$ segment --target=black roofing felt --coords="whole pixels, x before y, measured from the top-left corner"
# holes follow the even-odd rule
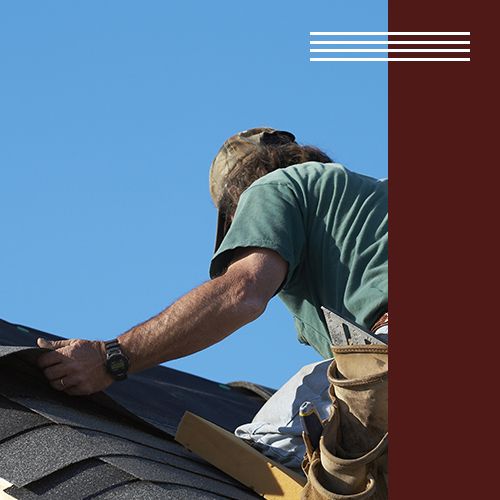
[[[82,498],[190,498],[256,498],[255,494],[178,444],[172,438],[182,414],[188,409],[229,430],[251,420],[265,400],[250,392],[220,384],[164,367],[154,368],[139,376],[133,375],[125,382],[114,384],[110,390],[93,397],[72,397],[51,389],[34,363],[41,350],[34,346],[38,336],[55,339],[60,338],[37,330],[0,321],[0,477],[14,485],[5,492],[16,498],[78,499]]]

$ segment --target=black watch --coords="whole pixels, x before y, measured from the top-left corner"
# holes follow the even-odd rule
[[[114,340],[104,342],[106,357],[106,371],[117,381],[121,381],[126,379],[129,365],[128,359],[122,351],[117,339],[112,339]]]

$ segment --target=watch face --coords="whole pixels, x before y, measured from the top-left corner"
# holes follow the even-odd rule
[[[111,355],[108,359],[106,364],[108,372],[115,378],[121,379],[125,378],[127,373],[128,367],[128,361],[126,357],[122,354],[118,354]]]
[[[116,357],[111,358],[109,364],[110,370],[113,372],[120,372],[125,370],[126,368],[126,364],[124,359],[120,356],[116,356]]]

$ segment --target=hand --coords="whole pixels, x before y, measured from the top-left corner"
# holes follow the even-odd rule
[[[40,338],[36,341],[39,347],[51,349],[54,351],[41,354],[38,359],[38,365],[43,371],[51,386],[55,389],[70,395],[88,395],[106,389],[114,380],[105,370],[105,354],[103,342],[75,339],[56,341],[51,341]]]

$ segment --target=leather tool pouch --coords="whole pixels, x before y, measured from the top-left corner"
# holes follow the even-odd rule
[[[302,493],[302,499],[364,499],[387,500],[388,397],[388,350],[386,345],[374,345],[331,347],[335,358],[329,367],[328,374],[332,402],[329,419],[325,424],[318,449],[313,449],[306,440],[307,453],[303,463],[303,470],[307,473],[308,481]]]

